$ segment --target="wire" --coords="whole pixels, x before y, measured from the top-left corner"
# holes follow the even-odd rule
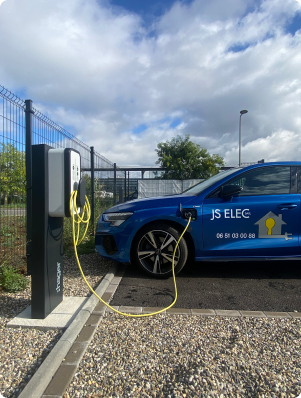
[[[165,308],[152,313],[144,314],[130,314],[121,312],[117,310],[111,306],[100,297],[93,289],[87,280],[82,270],[78,256],[77,250],[77,246],[81,243],[85,236],[88,229],[89,222],[91,214],[91,210],[89,202],[87,196],[85,196],[86,200],[85,204],[83,208],[82,216],[79,215],[76,205],[77,191],[73,191],[70,198],[70,210],[72,221],[72,226],[73,240],[75,255],[79,269],[84,280],[91,292],[104,304],[113,311],[121,315],[131,317],[147,317],[161,313],[169,309],[176,303],[177,299],[177,288],[174,267],[174,260],[176,251],[179,244],[191,221],[191,217],[190,217],[186,226],[180,237],[177,242],[173,253],[172,262],[172,269],[175,292],[175,298],[173,302],[169,306]],[[83,235],[79,241],[80,227],[80,222],[87,224]],[[87,217],[88,218],[84,219],[85,213],[87,213]],[[75,224],[77,224],[77,234],[75,228]]]

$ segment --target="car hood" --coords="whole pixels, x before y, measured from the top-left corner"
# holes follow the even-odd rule
[[[179,194],[181,195],[163,196],[155,197],[139,199],[134,200],[121,204],[112,207],[106,210],[104,213],[136,211],[144,209],[166,207],[170,207],[179,206],[181,202],[182,206],[186,203],[189,202],[197,196],[191,195]]]

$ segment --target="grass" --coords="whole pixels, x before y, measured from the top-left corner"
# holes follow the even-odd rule
[[[26,216],[9,216],[1,215],[0,218],[0,266],[6,265],[13,266],[14,269],[24,272],[24,268],[26,268]]]
[[[15,292],[22,291],[27,288],[28,284],[28,280],[22,275],[16,269],[11,266],[1,265],[0,268],[0,287],[9,292]]]
[[[17,208],[26,209],[26,203],[22,202],[23,203],[19,202],[21,203],[12,203],[5,205],[1,204],[0,207],[0,211],[4,209],[12,209],[16,208],[17,210]]]

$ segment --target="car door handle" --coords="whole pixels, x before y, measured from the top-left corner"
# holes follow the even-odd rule
[[[295,204],[290,204],[291,203],[287,204],[281,204],[276,206],[281,210],[289,210],[297,207],[299,205]]]

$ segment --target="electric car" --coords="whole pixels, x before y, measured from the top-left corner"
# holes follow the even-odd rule
[[[257,164],[242,168],[234,168],[220,173],[178,195],[155,197],[135,200],[114,206],[104,212],[98,221],[95,242],[98,252],[104,257],[121,262],[130,262],[137,265],[148,274],[158,278],[172,275],[172,257],[177,243],[189,219],[191,220],[187,230],[180,241],[175,253],[174,264],[175,273],[180,272],[189,258],[198,261],[212,261],[297,259],[301,257],[301,250],[299,241],[301,174],[301,162],[280,162],[274,163]]]

